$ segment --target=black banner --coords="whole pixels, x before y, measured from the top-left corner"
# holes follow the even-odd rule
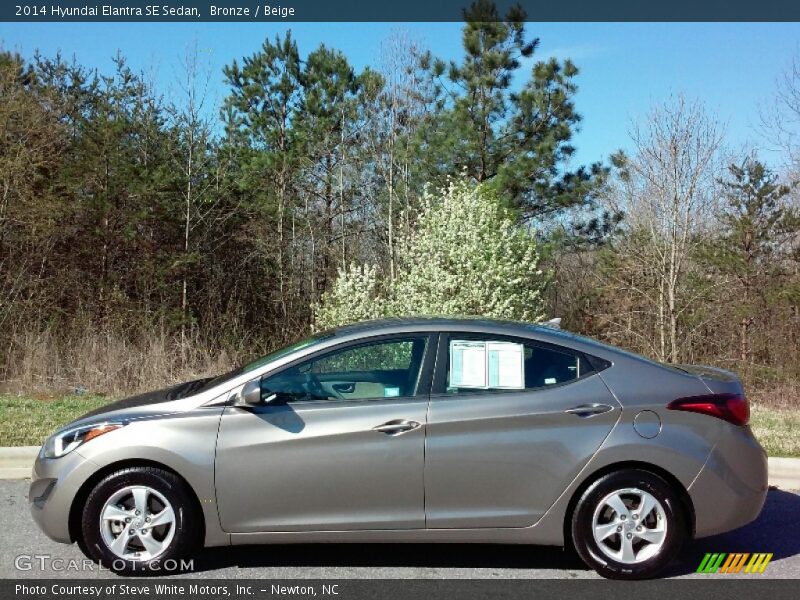
[[[222,0],[213,1],[179,0],[159,3],[155,0],[108,0],[97,2],[90,0],[13,0],[0,4],[0,20],[14,22],[97,22],[126,21],[157,22],[171,21],[196,22],[206,21],[249,22],[430,22],[461,21],[463,10],[472,0],[404,0],[398,3],[375,0]],[[760,21],[800,21],[800,2],[793,0],[674,0],[655,2],[644,0],[573,0],[569,2],[555,2],[551,0],[496,0],[500,19],[511,5],[520,4],[531,21],[584,21],[603,22],[632,21]]]

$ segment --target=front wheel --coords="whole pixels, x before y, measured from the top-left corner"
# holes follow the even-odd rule
[[[657,575],[676,557],[686,536],[686,519],[677,493],[665,480],[647,471],[631,469],[605,475],[592,484],[581,496],[574,511],[571,526],[573,541],[576,550],[585,563],[604,577],[619,579],[645,579]]]
[[[89,557],[118,573],[129,574],[146,574],[161,570],[169,565],[168,560],[186,558],[194,549],[199,537],[199,517],[185,484],[175,474],[161,469],[148,467],[133,467],[114,472],[100,481],[90,493],[82,514],[81,529],[83,538],[81,546]]]

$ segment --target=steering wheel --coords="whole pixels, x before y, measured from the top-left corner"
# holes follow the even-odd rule
[[[305,377],[305,386],[308,393],[315,399],[326,399],[330,398],[330,394],[328,392],[322,385],[320,381],[316,375],[309,371]]]

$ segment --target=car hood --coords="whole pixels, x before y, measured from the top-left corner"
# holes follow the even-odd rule
[[[212,378],[204,378],[133,396],[119,400],[98,408],[85,414],[70,425],[79,424],[104,420],[97,417],[106,417],[113,416],[121,418],[141,418],[149,415],[162,414],[166,412],[172,412],[178,408],[168,405],[191,395]]]

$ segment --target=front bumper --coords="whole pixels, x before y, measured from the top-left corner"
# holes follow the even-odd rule
[[[56,542],[72,543],[69,528],[70,509],[76,496],[82,485],[97,468],[95,464],[81,455],[76,450],[63,457],[56,459],[37,458],[34,464],[29,492],[29,501],[31,513],[35,521],[45,534]]]
[[[749,427],[738,427],[731,425],[714,448],[702,469],[688,489],[695,509],[696,537],[704,537],[726,532],[746,525],[758,517],[764,504],[768,490],[768,476],[767,455],[752,434]]]

